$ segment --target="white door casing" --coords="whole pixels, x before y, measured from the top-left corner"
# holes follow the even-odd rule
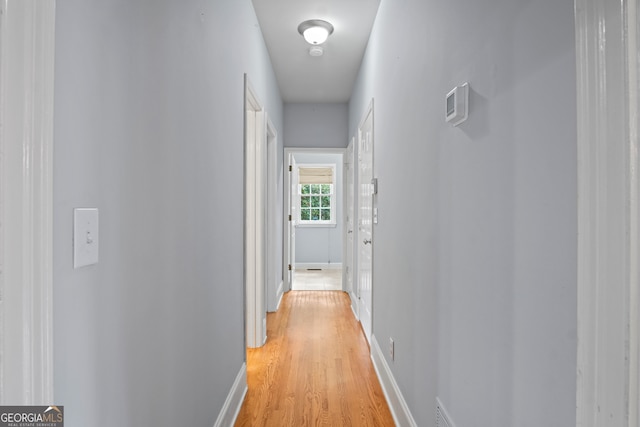
[[[576,424],[580,427],[640,427],[638,412],[640,379],[639,336],[639,312],[640,284],[639,269],[640,219],[638,115],[638,13],[637,0],[614,2],[603,0],[575,0],[578,143],[578,295],[577,401]]]
[[[299,223],[299,207],[300,201],[299,188],[298,164],[296,160],[296,155],[319,154],[340,154],[344,160],[345,149],[329,148],[287,147],[284,150],[284,165],[286,171],[284,187],[285,192],[284,197],[285,204],[284,227],[284,255],[285,260],[284,264],[286,281],[285,282],[285,290],[291,290],[291,286],[295,278],[296,252],[296,234]],[[342,189],[343,182],[336,180],[334,183]],[[291,270],[287,269],[291,266]]]
[[[245,255],[244,259],[245,287],[246,343],[249,348],[261,347],[266,341],[266,306],[265,302],[266,268],[266,235],[267,231],[266,220],[266,195],[267,191],[266,182],[267,165],[266,146],[266,115],[262,106],[245,75],[245,214]]]
[[[370,341],[373,323],[373,225],[373,187],[372,183],[373,175],[373,146],[374,142],[373,121],[373,102],[372,100],[358,130],[358,241],[358,251],[357,260],[358,270],[357,275],[358,279],[358,298],[359,304],[358,313],[366,338]]]
[[[53,405],[52,254],[52,179],[55,4],[55,0],[0,0],[0,379],[0,405]]]

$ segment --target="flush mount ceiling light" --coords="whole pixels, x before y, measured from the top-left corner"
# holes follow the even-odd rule
[[[332,25],[328,21],[313,19],[315,20],[308,20],[301,23],[298,27],[298,31],[305,39],[310,44],[315,45],[319,45],[325,42],[334,29]]]

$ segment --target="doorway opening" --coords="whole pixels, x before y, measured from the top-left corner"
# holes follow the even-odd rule
[[[284,244],[285,248],[284,267],[286,274],[285,286],[286,290],[343,290],[342,270],[343,266],[344,220],[345,205],[344,192],[344,161],[346,149],[341,148],[331,149],[309,148],[285,148],[285,168],[288,172],[285,184],[285,203]]]
[[[277,162],[278,133],[245,74],[245,130],[245,163],[244,168],[245,214],[244,237],[245,243],[244,266],[245,340],[248,348],[261,347],[267,340],[266,313],[277,309],[283,294],[283,282],[276,251],[279,246],[279,234],[277,230],[278,219],[278,167]]]

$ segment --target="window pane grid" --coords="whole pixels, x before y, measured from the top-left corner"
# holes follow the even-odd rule
[[[331,203],[333,188],[333,184],[302,184],[299,186],[300,202],[300,220],[312,222],[316,221],[321,222],[326,222],[331,221]]]

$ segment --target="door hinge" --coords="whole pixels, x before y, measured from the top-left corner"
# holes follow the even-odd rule
[[[288,264],[288,270],[291,271],[292,269],[292,268],[291,264]]]
[[[289,171],[292,172],[292,165],[289,165]]]
[[[292,215],[289,215],[288,217],[289,221],[292,221]]]

